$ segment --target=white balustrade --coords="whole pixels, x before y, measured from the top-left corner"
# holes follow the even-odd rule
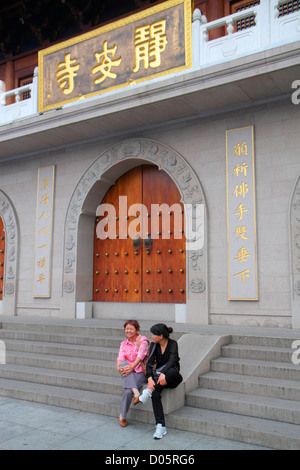
[[[282,6],[288,4],[288,0],[260,0],[260,4],[208,23],[206,18],[197,8],[193,14],[192,37],[193,63],[193,70],[199,70],[217,64],[221,64],[262,51],[300,40],[300,11],[291,12],[285,7],[285,14],[281,14]],[[31,116],[38,113],[38,69],[36,68],[34,74],[33,83],[5,93],[4,83],[0,81],[0,125]],[[209,40],[210,31],[220,28],[224,28],[224,35],[216,39]],[[237,24],[243,22],[248,19],[248,24],[251,17],[251,26],[243,29],[237,28]],[[22,93],[26,91],[30,91],[31,97],[25,100],[21,100]],[[10,95],[15,97],[15,103],[6,106],[7,99]]]
[[[194,10],[193,21],[197,25],[193,27],[193,63],[194,67],[204,68],[216,64],[232,60],[281,45],[283,45],[300,40],[300,11],[290,12],[284,16],[280,15],[280,6],[289,2],[286,0],[261,0],[259,5],[251,7],[223,18],[207,23],[207,21],[201,21],[201,14],[199,10]],[[211,30],[224,27],[224,35],[218,39],[209,40],[209,34]],[[253,25],[244,29],[237,30],[237,24],[248,19],[248,24],[251,17]],[[196,43],[199,41],[200,46]]]
[[[3,82],[0,82],[0,125],[9,123],[19,119],[26,118],[32,116],[38,112],[38,68],[34,70],[33,82],[27,85],[8,91],[4,91],[5,87]],[[30,98],[22,100],[22,94],[26,92],[30,92]],[[9,97],[14,97],[15,102],[11,104],[6,104]]]
[[[294,42],[296,40],[300,40],[300,11],[293,12],[280,16],[280,6],[285,5],[283,4],[292,3],[285,0],[270,0],[271,24],[271,36],[270,38],[271,44],[282,43]]]

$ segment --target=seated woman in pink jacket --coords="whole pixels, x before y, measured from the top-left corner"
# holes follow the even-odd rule
[[[147,357],[149,352],[149,343],[146,337],[139,334],[140,326],[136,320],[129,320],[124,324],[125,334],[127,339],[121,343],[119,354],[117,360],[117,370],[122,375],[123,381],[123,389],[122,410],[119,418],[119,422],[122,427],[127,426],[126,416],[130,406],[133,396],[136,403],[139,399],[139,389],[147,383],[145,372],[145,368],[144,361]]]

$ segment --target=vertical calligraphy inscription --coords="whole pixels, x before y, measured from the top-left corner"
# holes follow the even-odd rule
[[[51,276],[51,263],[52,241],[53,209],[54,185],[55,166],[50,166],[48,167],[39,168],[38,175],[37,194],[36,217],[35,244],[34,274],[33,283],[33,297],[40,298],[50,298]]]
[[[226,132],[226,167],[227,189],[227,223],[228,245],[228,282],[229,300],[258,300],[257,269],[256,224],[255,191],[255,168],[254,153],[253,126],[231,130]]]

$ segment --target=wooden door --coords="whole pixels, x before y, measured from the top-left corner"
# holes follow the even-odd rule
[[[156,166],[145,165],[136,168],[123,175],[108,191],[101,204],[111,204],[116,210],[116,229],[112,230],[114,224],[110,224],[112,215],[106,212],[101,216],[97,217],[95,225],[94,250],[94,301],[185,303],[186,299],[185,289],[186,279],[185,268],[186,264],[184,226],[183,206],[180,202],[180,194],[173,180],[163,171],[159,171]],[[125,214],[119,207],[120,196],[127,196],[127,205],[128,209],[134,204],[143,204],[145,211],[142,217],[139,211]],[[105,239],[98,239],[96,229],[99,222],[103,225],[107,222]],[[139,234],[139,239],[133,240],[135,229]],[[158,213],[158,209],[154,205],[162,206],[163,211]],[[123,235],[126,230],[127,238]]]
[[[2,218],[0,216],[0,300],[3,300],[3,294],[4,286],[3,288],[4,270],[5,250],[5,237],[4,226]]]
[[[185,293],[185,284],[186,280],[185,271],[186,258],[185,257],[185,236],[182,232],[184,228],[183,219],[183,206],[180,202],[180,194],[173,180],[163,171],[159,171],[156,167],[146,165],[143,169],[143,204],[147,207],[151,222],[149,232],[153,241],[151,250],[144,250],[143,255],[143,294],[142,301],[147,302],[178,303],[184,303],[186,298]],[[165,210],[161,211],[157,211],[154,204],[161,206],[165,204]]]

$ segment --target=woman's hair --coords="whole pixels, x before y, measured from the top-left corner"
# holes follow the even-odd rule
[[[150,332],[154,335],[158,336],[163,335],[164,338],[168,339],[170,334],[173,332],[173,328],[172,327],[168,327],[167,325],[159,323],[151,327]]]
[[[138,331],[140,330],[140,326],[137,320],[127,320],[123,326],[125,330],[126,326],[130,324],[131,325]]]

